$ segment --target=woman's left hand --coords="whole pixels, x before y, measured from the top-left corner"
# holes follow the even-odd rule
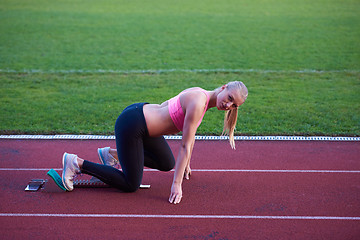
[[[185,179],[189,180],[190,179],[191,171],[190,164],[188,164],[185,170],[184,175]]]

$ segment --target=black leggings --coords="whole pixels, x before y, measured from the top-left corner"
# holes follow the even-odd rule
[[[122,168],[122,171],[112,167],[94,163],[85,160],[81,170],[81,172],[94,176],[111,186],[115,187],[125,192],[135,192],[139,187],[142,180],[144,166],[162,171],[169,171],[174,168],[175,160],[170,148],[163,136],[159,137],[151,137],[149,136],[143,111],[143,107],[145,103],[136,103],[125,108],[117,120],[115,126],[115,132],[117,151],[120,164]]]

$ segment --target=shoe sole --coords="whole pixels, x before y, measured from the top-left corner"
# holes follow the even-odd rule
[[[102,154],[101,152],[102,152],[100,148],[98,148],[97,152],[98,150],[98,155],[100,160],[103,165],[105,165]]]
[[[65,176],[64,176],[66,168],[66,160],[65,162],[66,156],[69,154],[65,153],[64,153],[62,161],[63,165],[62,181],[63,184],[67,191],[71,191],[73,190],[69,189],[65,183],[64,178],[65,180]]]

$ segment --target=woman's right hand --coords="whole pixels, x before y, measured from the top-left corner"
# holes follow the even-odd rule
[[[173,183],[171,189],[171,193],[169,198],[169,202],[175,204],[180,203],[182,196],[182,188],[181,184],[175,183]]]

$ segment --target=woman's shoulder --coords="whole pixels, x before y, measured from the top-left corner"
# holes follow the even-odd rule
[[[206,104],[207,100],[207,95],[204,94],[204,90],[200,88],[197,87],[195,88],[186,89],[191,91],[189,91],[183,92],[180,97],[181,106],[186,109],[186,108],[191,106],[196,108],[203,109],[203,108]]]
[[[185,96],[187,97],[185,98],[192,98],[190,99],[197,98],[201,98],[201,99],[207,95],[206,91],[203,89],[199,87],[192,87],[194,88],[190,88],[185,90],[180,94],[182,96],[180,97]]]
[[[185,89],[183,92],[200,91],[205,91],[205,90],[199,87],[193,87],[191,88]]]

